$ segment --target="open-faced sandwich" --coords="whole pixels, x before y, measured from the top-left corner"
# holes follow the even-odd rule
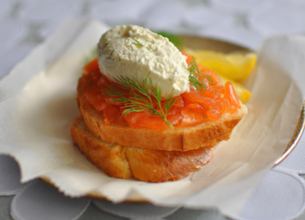
[[[233,129],[247,112],[247,108],[240,102],[231,83],[222,84],[217,74],[210,70],[197,64],[194,59],[186,54],[182,54],[168,39],[139,26],[118,26],[105,33],[98,44],[97,57],[83,68],[83,74],[79,81],[77,89],[77,101],[81,114],[75,121],[71,128],[71,134],[74,141],[89,160],[109,176],[120,178],[135,178],[143,181],[154,182],[161,182],[180,179],[187,176],[207,163],[213,155],[213,147],[221,141],[228,140]]]

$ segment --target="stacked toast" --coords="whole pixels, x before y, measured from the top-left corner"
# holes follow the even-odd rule
[[[135,178],[142,181],[151,182],[163,182],[177,180],[187,176],[209,162],[213,155],[213,147],[221,141],[228,140],[233,129],[247,112],[247,107],[241,104],[241,108],[232,113],[223,113],[221,117],[215,121],[210,121],[191,127],[167,129],[162,131],[142,128],[133,128],[126,126],[115,124],[105,125],[103,115],[98,111],[89,103],[80,98],[82,90],[79,82],[77,102],[81,113],[75,120],[71,128],[71,135],[75,143],[91,162],[109,176],[126,179]]]

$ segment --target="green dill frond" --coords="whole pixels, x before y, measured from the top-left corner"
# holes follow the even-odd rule
[[[196,63],[194,59],[194,57],[192,57],[192,61],[189,64],[188,70],[190,74],[189,75],[189,81],[196,89],[198,91],[204,92],[207,87],[206,85],[198,80],[198,78],[204,78],[208,80],[209,84],[213,85],[213,81],[212,78],[208,75],[201,72]]]
[[[112,55],[114,51],[115,50],[112,50],[109,56],[110,57],[105,58],[107,59],[111,59]]]
[[[133,44],[137,46],[137,47],[141,47],[144,46],[144,45],[134,38],[132,39],[137,43],[131,43]],[[151,52],[151,50],[146,46],[145,46],[148,51]]]
[[[107,96],[114,97],[111,101],[118,102],[124,104],[123,117],[133,112],[140,112],[145,111],[153,115],[156,115],[160,117],[171,127],[174,127],[167,121],[167,113],[176,101],[178,98],[173,99],[173,92],[165,102],[164,106],[162,106],[162,93],[161,88],[153,84],[149,75],[140,83],[128,77],[120,76],[114,79],[116,83],[114,84],[109,84],[105,85],[109,88],[100,91],[102,95]],[[158,107],[153,107],[156,102]]]
[[[145,46],[144,45],[134,38],[132,39],[137,43],[131,43],[139,47]]]
[[[173,91],[172,91],[169,97],[165,102],[164,108],[165,110],[166,115],[167,113],[174,104],[179,98],[180,97],[176,97],[174,100],[173,95]]]

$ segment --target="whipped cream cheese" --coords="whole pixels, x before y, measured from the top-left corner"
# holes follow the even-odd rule
[[[154,85],[160,86],[162,93],[162,97],[166,98],[173,92],[174,96],[178,95],[189,90],[189,73],[187,69],[186,57],[180,53],[180,52],[168,39],[149,30],[135,25],[131,25],[129,26],[117,26],[107,32],[102,36],[98,45],[98,60],[100,71],[110,79],[120,76],[128,77],[134,80],[141,82],[149,75]]]

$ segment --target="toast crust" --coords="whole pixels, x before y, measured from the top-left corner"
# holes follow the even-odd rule
[[[193,172],[199,169],[204,165],[208,163],[213,156],[213,147],[207,147],[188,151],[184,152],[180,151],[165,151],[145,149],[126,147],[126,154],[132,171],[135,178],[148,182],[156,182],[173,181],[178,180],[185,177],[189,175]]]
[[[104,125],[104,119],[102,114],[95,110],[95,109],[92,105],[85,103],[80,99],[78,98],[79,108],[88,127],[92,134],[106,142],[119,144],[125,146],[149,149],[172,151],[187,151],[215,145],[221,141],[229,139],[233,129],[247,112],[247,107],[241,104],[242,107],[232,114],[226,113],[221,116],[221,118],[216,121],[207,122],[196,126],[184,128],[178,128],[161,131],[149,129],[130,128],[130,127],[115,125]]]
[[[92,163],[99,168],[105,173],[110,176],[126,179],[133,177],[125,152],[125,148],[119,145],[111,144],[102,141],[97,138],[91,134],[83,120],[81,116],[76,118],[72,126],[70,131],[73,141]]]
[[[75,143],[79,148],[87,157],[90,161],[108,175],[119,178],[128,179],[134,177],[142,181],[153,182],[162,182],[181,179],[185,177],[202,166],[209,162],[213,155],[213,150],[212,146],[195,150],[191,150],[186,152],[176,151],[165,151],[125,147],[124,146],[107,143],[91,134],[81,116],[78,116],[71,127],[71,135]]]

